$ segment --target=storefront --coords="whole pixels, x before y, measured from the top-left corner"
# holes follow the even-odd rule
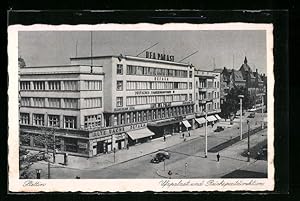
[[[185,120],[183,121],[182,122],[183,126],[184,124],[184,130],[181,131],[187,131],[191,129],[191,123],[190,125],[189,121]]]
[[[138,130],[127,131],[128,137],[129,137],[128,140],[129,145],[134,145],[139,143],[143,143],[148,141],[152,139],[152,136],[156,135],[147,128],[143,128]]]
[[[219,115],[217,114],[213,115],[216,117],[217,121],[220,121],[221,119]]]
[[[147,125],[150,130],[156,134],[153,137],[153,138],[157,138],[162,137],[165,135],[177,133],[179,133],[181,129],[181,125],[182,118],[171,118],[173,119],[162,120],[148,123],[148,125]]]
[[[214,115],[211,115],[207,117],[207,121],[208,125],[212,125],[216,123],[217,119]]]
[[[204,117],[200,117],[202,118],[196,118],[195,120],[196,124],[195,122],[195,128],[200,128],[204,126],[205,126],[205,121],[206,121]]]

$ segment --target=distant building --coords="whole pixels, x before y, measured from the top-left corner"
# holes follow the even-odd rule
[[[215,69],[214,72],[220,72],[221,74],[221,104],[222,104],[226,97],[226,96],[231,88],[238,87],[244,87],[248,91],[251,96],[255,97],[257,105],[259,106],[261,98],[259,97],[263,96],[266,97],[266,82],[264,82],[264,79],[266,79],[266,75],[260,75],[257,70],[254,73],[251,68],[248,64],[247,58],[245,56],[244,62],[241,66],[239,70],[232,69],[228,69],[225,67],[222,69]],[[266,103],[265,99],[264,97],[264,103]]]

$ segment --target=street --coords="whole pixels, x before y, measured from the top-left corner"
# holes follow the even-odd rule
[[[51,167],[51,179],[72,179],[78,176],[82,179],[100,179],[109,178],[113,179],[132,178],[160,178],[164,177],[179,178],[220,178],[225,175],[238,169],[256,165],[253,158],[249,164],[246,157],[242,156],[242,154],[247,148],[247,138],[220,151],[221,158],[220,162],[216,162],[216,153],[208,153],[208,158],[204,158],[205,142],[203,133],[200,133],[198,137],[186,141],[180,140],[182,142],[165,148],[171,155],[171,158],[166,160],[157,164],[150,163],[150,160],[154,157],[155,152],[144,154],[138,157],[101,168],[100,166],[98,170],[96,165],[93,169],[79,169],[61,166],[55,166]],[[208,136],[208,150],[217,145],[233,138],[234,137],[239,136],[239,129],[233,126],[232,128],[226,128],[225,131],[218,133],[211,132]],[[251,147],[252,147],[266,139],[267,128],[251,136]],[[35,163],[30,169],[42,169],[41,178],[47,178],[47,163]],[[265,172],[267,167],[266,162],[259,170]],[[254,127],[256,121],[256,117],[251,121]],[[168,177],[167,172],[171,169],[172,175]],[[160,142],[152,142],[147,145],[151,147],[151,143],[162,143]],[[178,138],[178,136],[172,136],[169,140],[172,138]],[[246,125],[242,129],[246,131]]]

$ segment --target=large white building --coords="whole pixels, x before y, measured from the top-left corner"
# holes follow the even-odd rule
[[[59,139],[56,147],[62,151],[77,155],[90,157],[115,150],[127,148],[129,146],[168,134],[180,133],[197,126],[195,115],[202,114],[203,105],[199,98],[201,93],[202,76],[198,76],[200,72],[195,70],[192,65],[170,61],[121,55],[117,56],[83,57],[71,58],[71,65],[65,66],[24,67],[20,69],[20,126],[21,133],[27,133],[31,136],[29,140],[22,142],[23,146],[34,148],[43,148],[35,139],[34,135],[42,135],[46,128],[55,128],[55,136]],[[204,82],[208,85],[206,102],[209,114],[216,114],[219,110],[219,84],[215,85],[220,77],[218,73],[207,73],[209,77],[205,77]]]

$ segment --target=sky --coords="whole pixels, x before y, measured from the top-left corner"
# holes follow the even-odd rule
[[[153,52],[174,55],[175,61],[179,61],[185,57],[197,51],[197,53],[181,62],[193,64],[196,68],[204,70],[212,70],[215,68],[221,68],[226,67],[232,69],[239,69],[243,62],[246,55],[249,64],[253,71],[257,68],[260,73],[266,73],[266,31],[262,30],[192,30],[188,31],[92,31],[93,39],[93,56],[110,55],[127,55],[136,56],[147,48],[157,43],[157,45],[148,50]],[[25,61],[27,66],[65,65],[70,63],[69,57],[76,57],[76,42],[77,44],[77,56],[91,56],[91,31],[20,31],[18,37],[18,53]],[[145,58],[145,52],[139,56]]]

